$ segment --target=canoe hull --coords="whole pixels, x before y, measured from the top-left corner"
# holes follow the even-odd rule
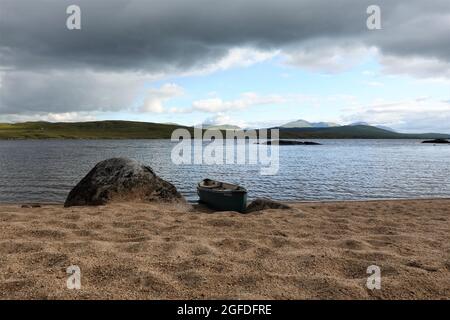
[[[201,202],[206,204],[210,207],[218,211],[231,211],[244,212],[246,208],[247,202],[247,193],[240,191],[218,191],[210,190],[198,187],[197,191]]]

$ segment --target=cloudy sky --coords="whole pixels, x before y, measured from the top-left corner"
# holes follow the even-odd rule
[[[203,123],[231,123],[243,126],[259,126],[274,125],[297,119],[346,123],[360,121],[389,126],[404,132],[450,132],[450,0],[344,0],[336,1],[314,0],[77,0],[0,0],[0,122],[33,120],[72,121],[119,119],[158,122],[174,122],[189,125]],[[81,30],[68,30],[66,26],[66,8],[74,4],[81,8]],[[368,6],[373,4],[381,8],[382,30],[369,30],[366,25]]]

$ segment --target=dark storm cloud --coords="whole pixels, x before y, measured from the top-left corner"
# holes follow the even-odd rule
[[[152,71],[183,69],[210,62],[225,54],[230,47],[248,45],[264,48],[274,48],[317,37],[345,37],[365,32],[365,2],[344,0],[338,3],[327,1],[278,1],[242,0],[220,1],[202,0],[180,1],[108,0],[65,1],[57,0],[30,1],[16,0],[0,0],[2,11],[0,26],[1,39],[0,43],[2,64],[19,68],[66,67],[81,67],[115,69],[132,68]],[[65,10],[70,3],[80,5],[82,12],[82,31],[68,31],[65,26],[66,17]]]
[[[1,64],[23,68],[86,66],[90,68],[130,68],[152,70],[183,69],[214,60],[224,54],[229,47],[247,45],[263,48],[277,48],[316,39],[324,38],[334,41],[345,39],[369,45],[375,45],[387,52],[395,54],[417,54],[449,59],[450,44],[448,40],[449,28],[450,1],[444,0],[425,1],[421,0],[403,1],[343,0],[339,1],[303,0],[270,1],[252,0],[235,0],[223,1],[201,0],[158,0],[154,1],[140,0],[0,0],[1,11],[0,30]],[[382,9],[383,26],[384,30],[375,32],[366,29],[366,8],[373,3],[379,4]],[[66,15],[65,10],[69,4],[78,4],[82,10],[82,31],[70,31],[65,28]]]
[[[91,74],[79,75],[87,70],[97,72],[166,73],[193,70],[216,61],[225,55],[230,48],[246,46],[264,50],[280,49],[286,52],[294,52],[307,43],[310,48],[316,43],[338,46],[342,43],[366,47],[375,46],[384,54],[402,57],[411,56],[437,59],[445,63],[450,61],[449,21],[450,5],[449,0],[414,0],[404,1],[382,0],[343,0],[339,1],[317,0],[229,0],[225,1],[197,0],[0,0],[0,112],[62,109],[69,110],[100,108],[116,110],[125,100],[100,107],[94,93],[95,86],[105,84],[105,92],[109,83],[103,75],[101,80]],[[366,7],[375,3],[381,7],[383,30],[369,31],[366,27]],[[66,8],[73,4],[80,5],[82,12],[82,31],[70,31],[66,29]],[[81,98],[83,105],[67,103],[66,95],[74,96],[74,102]],[[61,73],[59,77],[45,77],[42,73],[50,70]],[[17,94],[21,85],[27,90],[20,90],[21,96]],[[62,97],[56,97],[60,91]]]
[[[126,109],[139,92],[140,85],[146,80],[132,74],[120,73],[95,73],[83,71],[73,70],[69,72],[53,71],[17,71],[7,72],[3,77],[0,89],[0,113],[11,114],[16,114],[30,111],[44,113],[49,112],[54,113],[76,111],[116,111]]]

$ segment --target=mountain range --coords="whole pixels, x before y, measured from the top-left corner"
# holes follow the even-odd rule
[[[293,121],[280,126],[282,128],[322,128],[339,127],[343,126],[343,125],[331,122],[309,122],[305,120],[301,119],[295,121]],[[372,126],[372,125],[366,122],[355,122],[348,125],[346,126]],[[396,132],[395,130],[386,126],[375,125],[375,127],[389,131]]]
[[[446,139],[450,138],[450,134],[430,133],[406,134],[380,128],[375,126],[361,125],[347,125],[343,126],[322,128],[315,127],[301,128],[289,128],[277,127],[280,131],[280,137],[286,139],[437,139],[439,138]]]
[[[340,124],[332,122],[311,122],[301,119],[293,121],[284,124],[279,127],[282,128],[325,128],[338,127],[345,126]],[[229,124],[214,125],[210,124],[201,124],[204,129],[229,130],[239,130],[244,128],[235,125]],[[353,122],[355,123],[348,124],[348,126],[373,126],[366,122]],[[380,125],[374,125],[375,127],[389,131],[396,132],[395,130],[389,127]],[[250,129],[257,129],[255,128],[247,128]]]

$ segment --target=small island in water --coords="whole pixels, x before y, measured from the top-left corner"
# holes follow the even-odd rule
[[[256,144],[269,145],[275,144],[282,145],[321,145],[321,143],[309,141],[303,141],[285,140],[280,140],[278,141],[269,141],[265,142],[259,143]]]
[[[440,139],[427,140],[422,142],[423,143],[428,144],[426,143],[431,144],[450,144],[450,141],[449,140],[440,138]]]

